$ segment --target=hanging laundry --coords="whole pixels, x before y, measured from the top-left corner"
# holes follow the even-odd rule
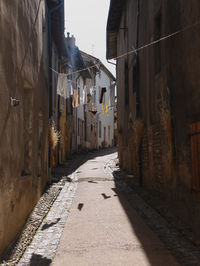
[[[86,97],[87,99],[86,94],[86,86],[84,86],[83,93],[83,104],[86,104],[87,102],[87,100]]]
[[[71,83],[70,88],[70,96],[73,96],[73,87]]]
[[[65,98],[65,99],[70,98],[71,84],[70,79],[69,81],[66,74],[58,74],[57,90],[57,94]]]
[[[90,89],[90,94],[93,95],[93,92],[94,88],[92,86]]]
[[[73,98],[72,103],[72,107],[76,108],[76,106],[77,108],[79,104],[78,101],[78,91],[76,88],[73,92]]]
[[[105,91],[106,93],[106,88],[104,86],[101,90],[101,92],[100,101],[98,102],[102,103],[103,102],[103,98]]]
[[[105,108],[103,103],[102,106],[103,114],[105,114]]]
[[[106,103],[106,115],[108,115],[108,105]]]

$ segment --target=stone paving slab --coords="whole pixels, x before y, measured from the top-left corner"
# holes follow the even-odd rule
[[[113,175],[112,165],[115,163],[115,159],[113,159],[106,164],[105,170],[110,176],[115,178],[116,182],[116,188],[124,193],[125,196],[133,207],[143,219],[147,225],[151,228],[162,241],[168,249],[177,260],[182,266],[200,266],[200,249],[191,242],[186,239],[183,234],[182,234],[172,225],[154,209],[146,202],[131,188],[122,180],[117,175]]]
[[[34,239],[17,265],[21,265],[25,266],[32,265],[30,266],[50,265],[54,257],[68,216],[71,208],[73,199],[78,185],[77,171],[70,177],[74,180],[70,183],[66,183],[60,193],[60,194],[54,203],[50,211],[41,225],[34,238]],[[165,244],[165,245],[171,252],[181,265],[194,265],[195,266],[200,265],[200,251],[189,242],[172,226],[152,208],[124,182],[120,180],[117,180],[116,176],[113,176],[110,166],[113,162],[105,162],[107,166],[103,167],[105,174],[109,174],[110,178],[116,182],[116,188],[123,192],[125,196],[138,213],[142,218],[144,222],[148,225]],[[141,249],[139,245],[133,246],[129,246],[128,243],[125,249]],[[87,181],[84,176],[82,180],[83,183]],[[95,177],[100,181],[104,181]],[[92,183],[96,179],[92,179]]]
[[[22,266],[33,265],[37,266],[42,265],[49,265],[55,255],[58,244],[67,218],[69,214],[73,199],[78,185],[77,180],[77,175],[75,171],[70,177],[74,182],[68,183],[65,184],[58,197],[55,201],[49,212],[39,228],[32,242],[17,265]]]
[[[109,177],[104,170],[105,163],[115,155],[98,156],[91,160],[89,160],[78,169],[79,185],[73,203],[70,214],[67,220],[52,266],[117,266],[171,266],[179,265],[164,245],[158,238],[154,232],[148,227],[119,190],[116,191],[116,183],[113,177]],[[79,208],[81,204],[82,208]]]

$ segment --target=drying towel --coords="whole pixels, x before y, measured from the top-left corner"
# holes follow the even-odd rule
[[[105,109],[104,104],[102,104],[103,114],[105,114]]]
[[[71,84],[71,83],[68,79],[66,74],[58,74],[57,90],[57,94],[65,98],[65,99],[70,98]]]
[[[78,103],[78,91],[76,88],[73,92],[73,96],[72,105],[75,109],[76,106],[77,108],[79,104]]]
[[[106,113],[108,116],[108,105],[106,103]]]

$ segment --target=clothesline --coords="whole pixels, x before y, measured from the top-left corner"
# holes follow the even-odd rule
[[[115,60],[116,60],[133,53],[137,53],[139,51],[143,50],[160,42],[171,38],[175,36],[192,28],[200,24],[200,21],[197,21],[197,22],[186,27],[182,29],[170,34],[158,39],[158,40],[153,41],[147,44],[135,49],[133,45],[132,44],[133,49],[128,52],[125,53],[118,56],[112,59]],[[81,69],[82,70],[75,71],[69,74],[65,74],[68,76],[73,74],[82,72],[83,71],[88,70],[95,67],[99,65],[100,67],[101,63],[97,63],[89,67]],[[51,68],[49,68],[53,71],[59,74],[58,72]]]
[[[89,67],[81,69],[77,71],[72,72],[68,74],[62,73],[60,73],[50,67],[49,68],[54,72],[58,74],[62,74],[68,76],[72,75],[73,74],[79,73],[83,71],[88,70],[97,66],[99,66],[100,68],[101,63],[96,63],[98,64],[95,64]]]

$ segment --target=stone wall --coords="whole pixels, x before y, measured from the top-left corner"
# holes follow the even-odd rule
[[[46,21],[45,2],[40,0],[28,1],[23,0],[19,1],[5,0],[0,0],[0,30],[1,34],[0,47],[0,78],[1,82],[0,87],[0,254],[14,238],[22,227],[28,215],[31,211],[39,198],[46,184],[48,175],[48,73],[44,72],[48,64],[47,51],[47,28]],[[11,104],[11,96],[19,101],[19,105],[15,107]]]
[[[120,166],[127,171],[134,174],[135,178],[142,180],[143,185],[153,191],[161,193],[171,202],[175,212],[199,234],[197,225],[200,221],[199,208],[200,191],[192,191],[191,185],[192,175],[192,166],[190,132],[190,124],[200,121],[200,111],[199,107],[200,97],[200,92],[199,88],[200,82],[199,74],[200,66],[199,47],[200,43],[199,30],[199,24],[200,4],[198,0],[193,0],[189,2],[185,0],[178,0],[175,4],[174,0],[132,1],[128,0],[122,13],[117,42],[118,55],[122,54],[152,42],[179,30],[182,32],[163,41],[141,50],[137,54],[132,53],[117,60],[118,114],[118,134],[119,158]],[[140,120],[143,125],[143,130],[138,132],[135,126]],[[195,221],[189,218],[195,215]]]

